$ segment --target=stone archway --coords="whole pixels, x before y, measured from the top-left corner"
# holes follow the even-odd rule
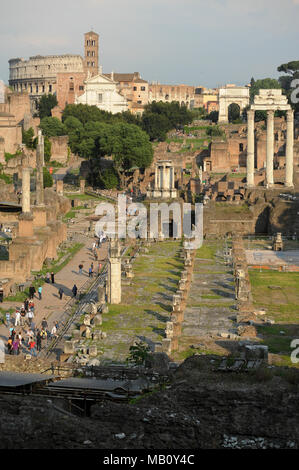
[[[226,123],[228,122],[228,107],[233,103],[237,104],[240,108],[240,112],[249,105],[249,87],[233,87],[227,86],[219,89],[219,115],[218,122],[221,123],[221,122]]]

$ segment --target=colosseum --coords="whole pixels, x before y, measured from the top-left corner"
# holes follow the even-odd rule
[[[17,92],[28,91],[32,102],[32,110],[35,111],[38,100],[44,93],[56,93],[57,77],[57,73],[84,73],[84,65],[83,58],[79,55],[54,55],[44,56],[38,55],[29,58],[29,61],[22,58],[18,58],[9,60],[9,85]]]
[[[64,108],[66,102],[73,103],[75,94],[78,96],[84,92],[84,81],[89,73],[92,76],[98,74],[99,64],[99,35],[92,31],[84,34],[84,58],[76,54],[51,55],[45,56],[39,55],[33,56],[26,60],[22,58],[14,58],[9,60],[9,84],[15,92],[28,92],[31,100],[32,113],[36,111],[38,102],[41,96],[49,93],[56,94],[60,106]]]

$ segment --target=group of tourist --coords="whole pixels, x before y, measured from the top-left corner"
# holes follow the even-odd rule
[[[43,343],[47,344],[48,338],[54,339],[57,335],[57,330],[59,326],[58,322],[55,321],[50,332],[46,318],[43,318],[40,328],[36,328],[35,324],[33,320],[34,316],[31,305],[31,310],[25,311],[25,315],[21,315],[25,309],[25,305],[23,305],[19,311],[17,308],[13,319],[8,311],[6,314],[6,325],[9,329],[9,335],[7,343],[7,353],[11,355],[18,355],[22,352],[31,354],[33,356],[37,356],[37,352],[41,351]],[[20,328],[19,332],[15,331],[18,325]],[[20,318],[26,319],[21,323]],[[27,325],[28,327],[27,332],[24,327]],[[33,316],[27,314],[31,312]]]

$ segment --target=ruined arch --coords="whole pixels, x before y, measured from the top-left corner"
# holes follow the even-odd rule
[[[242,113],[243,109],[249,105],[249,87],[239,87],[227,86],[219,89],[219,115],[218,122],[221,123],[221,122],[226,123],[228,122],[228,109],[231,104],[236,103],[240,108],[240,113]]]

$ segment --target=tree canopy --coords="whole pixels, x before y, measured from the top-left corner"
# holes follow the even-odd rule
[[[281,85],[278,80],[271,78],[267,78],[255,80],[252,77],[251,81],[250,94],[250,101],[253,102],[254,100],[254,96],[258,94],[260,89],[278,89],[282,88]]]
[[[292,85],[293,80],[299,79],[299,61],[293,61],[280,65],[277,70],[286,74],[279,77],[279,82],[282,88],[284,89],[289,101],[289,102],[296,112],[299,112],[299,103],[296,103],[296,101],[299,101],[299,91],[295,93],[295,98],[293,95],[293,91],[296,89]],[[296,82],[296,88],[298,88],[298,84]]]
[[[46,117],[41,120],[40,125],[41,126],[39,126],[45,136],[50,137],[52,137],[66,135],[66,130],[64,125],[58,118],[54,117]]]
[[[56,95],[50,94],[46,95],[43,95],[40,99],[38,105],[38,116],[42,119],[46,117],[51,117],[51,111],[54,107],[58,105],[58,101],[57,100]]]
[[[153,101],[154,102],[145,106],[145,109],[141,119],[142,127],[149,135],[151,140],[157,140],[161,141],[165,140],[167,132],[175,128],[181,128],[185,125],[189,124],[193,121],[193,116],[192,112],[188,110],[186,106],[182,106],[177,102],[166,103]]]

